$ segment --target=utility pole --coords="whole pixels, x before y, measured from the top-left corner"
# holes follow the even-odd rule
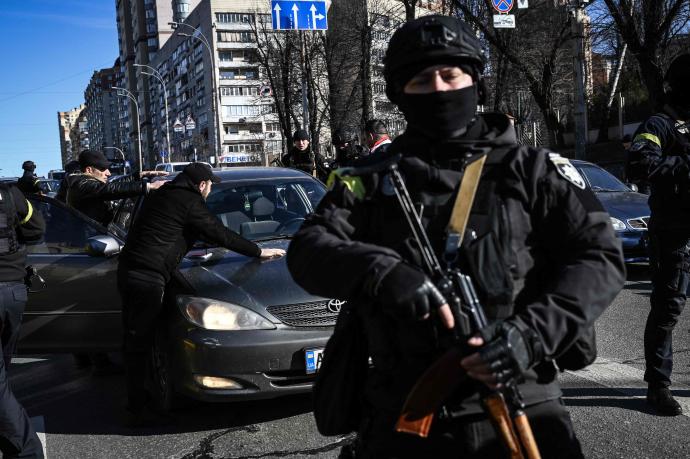
[[[568,6],[571,16],[571,28],[573,36],[573,74],[575,82],[574,118],[575,124],[575,158],[583,160],[586,159],[586,147],[588,134],[587,111],[587,107],[585,93],[585,79],[584,32],[585,6],[589,0],[570,0]]]
[[[309,123],[308,87],[308,82],[306,66],[306,54],[304,38],[304,32],[300,30],[299,32],[300,50],[300,55],[302,75],[302,98],[303,120],[303,124],[302,128],[310,132]]]

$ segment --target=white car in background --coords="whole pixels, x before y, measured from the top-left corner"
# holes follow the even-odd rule
[[[169,163],[160,163],[155,166],[155,171],[163,171],[171,173],[177,172],[181,172],[190,162],[171,162]],[[201,163],[206,164],[212,167],[211,165],[205,162]]]

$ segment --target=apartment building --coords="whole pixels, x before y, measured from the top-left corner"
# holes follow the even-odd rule
[[[168,95],[168,114],[172,147],[172,161],[206,159],[225,166],[244,164],[265,164],[266,155],[281,151],[282,136],[270,91],[266,90],[263,71],[256,59],[256,43],[255,32],[261,23],[271,24],[270,3],[262,1],[211,0],[202,2],[190,12],[184,22],[159,50],[151,63],[165,82]],[[153,144],[156,149],[164,146],[166,134],[164,92],[157,76],[150,76],[148,83],[150,89]],[[189,119],[194,122],[194,129],[186,129]]]
[[[90,148],[90,143],[88,127],[88,120],[85,109],[80,112],[71,129],[69,135],[72,148],[72,155],[67,161],[78,159],[79,152]]]
[[[72,109],[67,111],[57,113],[61,153],[61,159],[63,165],[77,157],[79,150],[73,147],[72,139],[70,134],[72,130],[76,125],[80,115],[85,109],[85,105],[82,104]]]
[[[163,46],[173,33],[170,23],[184,19],[185,14],[197,5],[201,0],[116,0],[118,40],[120,53],[119,57],[124,87],[133,95],[137,103],[127,100],[129,106],[127,118],[131,120],[136,119],[136,110],[138,105],[142,146],[142,155],[146,164],[151,165],[157,162],[159,153],[154,146],[149,94],[150,95],[149,78],[141,74],[142,68],[135,65],[148,65],[155,57],[159,49]],[[129,128],[129,140],[132,145],[136,145],[138,131],[134,123],[127,123]],[[133,152],[131,159],[138,160],[138,152]]]
[[[117,86],[120,67],[116,61],[115,66],[95,71],[84,93],[86,109],[87,127],[89,134],[89,141],[91,149],[102,150],[108,157],[121,159],[120,155],[115,148],[123,151],[127,151],[127,136],[120,131],[123,127],[120,120],[123,105],[126,109],[126,104],[116,93],[112,88]]]

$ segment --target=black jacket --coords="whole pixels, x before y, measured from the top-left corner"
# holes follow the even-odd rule
[[[39,180],[36,175],[32,172],[28,171],[24,171],[23,175],[18,179],[17,186],[23,193],[27,194],[34,193],[38,193],[41,191],[39,185]]]
[[[41,213],[33,207],[18,188],[12,185],[0,185],[0,193],[2,200],[3,212],[12,211],[14,215],[7,215],[10,226],[16,233],[16,239],[19,245],[17,251],[0,255],[0,282],[9,282],[22,281],[26,274],[26,246],[41,241],[45,231],[45,222]],[[12,200],[9,204],[7,200]]]
[[[198,240],[221,246],[247,256],[258,257],[262,251],[257,245],[225,227],[219,219],[209,211],[205,201],[198,190],[185,174],[179,174],[174,180],[166,184],[146,198],[128,233],[126,244],[120,256],[120,269],[144,271],[156,273],[164,278],[166,283],[181,260]]]
[[[438,146],[408,133],[396,139],[387,152],[369,156],[373,163],[401,152],[400,170],[416,203],[424,204],[423,223],[441,260],[445,234],[465,156],[488,151],[488,162],[502,150],[504,155],[494,166],[485,167],[468,228],[489,228],[491,234],[482,234],[460,255],[463,267],[474,266],[486,285],[491,285],[491,273],[507,273],[510,295],[502,297],[476,282],[489,319],[510,318],[535,331],[543,347],[545,359],[526,373],[522,393],[528,405],[560,396],[553,359],[563,353],[609,304],[624,284],[624,267],[620,242],[615,236],[608,215],[583,181],[572,182],[574,167],[552,152],[515,145],[514,131],[504,115],[486,115],[475,124],[464,140]],[[406,222],[386,176],[381,172],[363,176],[358,184],[337,179],[313,215],[309,216],[289,247],[287,260],[292,276],[303,288],[314,294],[354,302],[363,325],[374,366],[365,391],[368,405],[395,418],[413,384],[436,357],[433,322],[399,322],[385,315],[374,294],[385,275],[400,261],[422,266]],[[480,410],[470,397],[462,408],[468,413]],[[482,259],[492,243],[500,256]],[[486,220],[495,211],[497,220]]]
[[[632,177],[651,183],[651,191],[649,203],[652,214],[652,226],[670,229],[675,228],[690,228],[690,126],[686,123],[676,121],[679,117],[671,107],[666,106],[663,112],[653,115],[639,126],[635,134],[629,153],[627,169]]]
[[[295,147],[292,147],[287,154],[283,155],[281,159],[284,167],[299,169],[311,175],[315,167],[315,157],[309,146],[306,150],[300,150]]]
[[[111,201],[145,194],[147,189],[146,183],[135,179],[131,176],[126,179],[104,183],[86,174],[76,173],[67,177],[67,204],[105,226],[109,224],[115,213]]]

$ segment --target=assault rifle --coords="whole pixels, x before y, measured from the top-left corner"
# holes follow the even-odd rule
[[[461,245],[467,221],[485,158],[484,156],[466,166],[451,219],[444,258],[448,269],[442,268],[396,164],[389,165],[388,170],[395,194],[400,204],[412,234],[420,250],[426,274],[432,279],[447,301],[452,311],[456,323],[451,337],[453,344],[421,377],[409,395],[396,426],[397,431],[427,437],[435,414],[454,391],[467,377],[461,372],[460,361],[468,350],[465,344],[467,339],[488,325],[486,317],[477,295],[471,278],[455,267],[458,249]],[[511,381],[504,389],[492,391],[485,387],[481,393],[483,407],[491,419],[499,437],[506,447],[512,459],[539,459],[540,455],[515,381]]]

